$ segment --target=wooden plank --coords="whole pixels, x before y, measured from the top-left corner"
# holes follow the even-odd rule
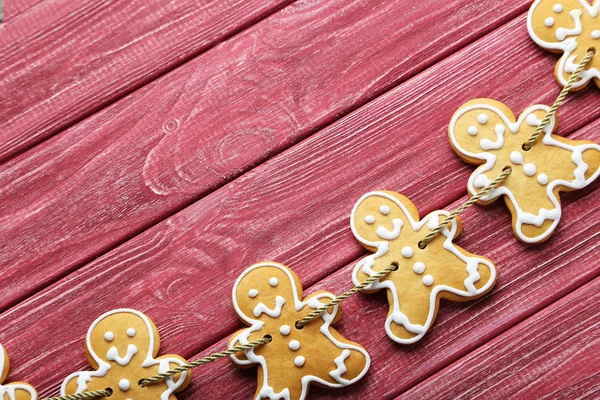
[[[464,357],[399,397],[403,399],[420,399],[427,398],[446,399],[469,398],[487,399],[496,398],[515,398],[590,399],[600,397],[600,367],[597,362],[600,351],[600,325],[597,307],[600,303],[600,277],[596,279],[563,298]]]
[[[82,265],[238,176],[245,171],[313,133],[317,129],[451,52],[523,7],[525,0],[498,3],[490,1],[485,9],[473,11],[468,0],[446,2],[433,13],[452,16],[432,25],[430,6],[404,1],[384,2],[375,0],[347,3],[324,1],[295,4],[86,120],[5,165],[0,175],[0,236],[7,238],[1,264],[11,266],[0,289],[0,310]],[[397,115],[419,114],[419,119],[408,118],[396,128],[411,133],[413,139],[422,138],[423,130],[442,133],[455,107],[467,98],[462,88],[454,88],[455,103],[440,109],[440,113],[423,115],[423,104],[438,102],[453,84],[471,84],[483,92],[490,82],[510,95],[510,87],[522,78],[513,74],[481,75],[470,79],[463,73],[477,63],[470,53],[462,52],[417,81],[418,91],[411,85],[401,87],[409,97],[396,90],[394,114],[387,114],[388,104],[377,103],[384,111],[382,127],[399,123]],[[523,16],[504,33],[518,36],[521,45],[515,49],[496,36],[484,43],[502,54],[539,68],[549,68],[554,59],[534,47],[524,33]],[[377,120],[363,113],[361,120],[349,125],[349,132],[361,133]],[[436,41],[418,61],[408,55],[422,47],[422,38],[437,36]],[[555,84],[549,79],[533,90],[546,99],[554,95]],[[413,25],[398,30],[398,17],[410,4]],[[390,133],[386,139],[396,143],[394,158],[409,142]],[[359,169],[345,169],[344,177],[365,172],[369,164],[358,164]],[[362,147],[370,142],[362,138],[355,142],[353,151],[363,154]],[[586,118],[593,118],[598,110],[586,108]],[[500,56],[495,55],[490,65],[503,65]],[[312,145],[316,149],[329,145],[328,140]],[[474,11],[468,22],[460,13]],[[311,150],[304,160],[315,159],[315,151]],[[20,271],[27,271],[28,281],[20,279]],[[346,140],[347,132],[330,140]],[[355,153],[340,161],[345,166]],[[293,171],[302,173],[302,164]],[[524,69],[524,75],[535,71]]]
[[[166,2],[158,1],[113,1],[29,0],[22,0],[13,5],[11,1],[7,3],[8,20],[1,26],[0,45],[0,104],[0,162],[16,155],[140,87],[262,18],[290,0],[214,0],[199,2],[190,0]]]
[[[41,3],[46,0],[12,0],[10,1],[4,1],[4,22],[6,22],[10,19],[14,19],[15,18],[22,13],[35,6]]]
[[[390,188],[410,196],[423,214],[465,194],[464,184],[472,168],[462,163],[445,142],[447,121],[457,106],[477,92],[499,91],[503,88],[515,110],[523,109],[531,102],[518,90],[530,76],[513,74],[500,68],[491,76],[463,74],[484,53],[490,53],[490,68],[504,63],[509,54],[518,65],[537,64],[537,68],[552,67],[553,59],[541,57],[522,36],[522,17],[313,136],[56,283],[0,316],[0,341],[19,350],[13,371],[16,379],[27,378],[36,383],[43,395],[55,393],[63,376],[86,365],[81,342],[90,323],[100,312],[123,306],[138,308],[150,315],[162,331],[162,351],[191,357],[241,326],[230,306],[231,284],[243,269],[260,259],[273,259],[287,264],[299,274],[306,288],[327,277],[316,289],[325,288],[338,293],[349,286],[350,265],[364,253],[348,229],[348,217],[354,201],[368,190]],[[464,305],[446,305],[430,335],[420,345],[404,348],[393,344],[378,327],[382,327],[387,307],[383,296],[357,296],[346,304],[347,316],[338,326],[345,335],[363,342],[376,360],[372,374],[351,390],[366,397],[370,392],[392,397],[400,393],[598,274],[600,263],[595,254],[598,246],[600,221],[589,217],[595,214],[598,182],[587,190],[566,195],[564,221],[550,241],[532,249],[513,239],[508,212],[502,205],[491,206],[485,213],[474,207],[465,216],[466,233],[459,243],[470,250],[496,260],[501,274],[499,285],[492,295],[478,302]],[[585,91],[564,105],[561,132],[568,132],[598,116],[598,91]],[[247,394],[255,388],[253,373],[240,373],[225,362],[205,371],[227,370],[227,392]],[[188,394],[189,398],[224,388],[201,375]],[[532,87],[527,96],[551,97],[555,87],[551,78]],[[599,119],[573,136],[599,140]],[[446,80],[444,87],[431,87],[431,80],[442,72]],[[516,49],[504,39],[511,31],[522,46]],[[435,118],[422,104],[440,104],[435,110],[441,117]],[[327,396],[342,396],[349,391],[334,391]],[[477,320],[475,328],[465,329],[467,322]],[[51,363],[39,365],[40,354]],[[427,126],[431,135],[423,135],[423,126]],[[481,228],[492,223],[496,229]],[[431,172],[422,171],[425,164]]]

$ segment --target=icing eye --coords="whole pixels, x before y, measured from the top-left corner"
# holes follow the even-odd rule
[[[537,127],[541,121],[533,114],[531,114],[527,116],[527,124],[532,127]]]
[[[132,338],[136,335],[136,330],[133,328],[128,328],[126,332],[127,335]]]
[[[108,342],[110,342],[114,340],[114,336],[113,332],[109,331],[107,331],[104,335],[104,339]]]
[[[596,30],[592,31],[591,35],[593,39],[600,39],[600,30]]]
[[[478,134],[478,128],[475,126],[470,126],[467,131],[469,135],[474,136]]]
[[[373,216],[369,215],[365,217],[365,222],[368,224],[373,224],[375,222],[375,218]]]
[[[561,13],[563,10],[563,6],[560,4],[555,4],[553,7],[553,11],[556,13]]]
[[[481,124],[485,124],[487,123],[489,119],[487,115],[485,114],[480,114],[477,118],[478,123]]]
[[[549,17],[545,19],[544,23],[546,27],[551,27],[553,26],[555,22],[554,18],[550,17]]]
[[[271,277],[273,278],[270,278],[269,282],[270,286],[275,287],[277,286],[279,282],[277,278],[275,277]]]
[[[388,215],[390,212],[391,211],[389,206],[385,205],[381,205],[379,209],[380,213],[384,215]]]
[[[250,289],[248,293],[248,296],[252,298],[255,298],[259,293],[260,292],[256,289]]]

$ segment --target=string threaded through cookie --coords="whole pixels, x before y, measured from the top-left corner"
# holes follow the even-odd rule
[[[256,347],[270,343],[273,338],[269,335],[265,335],[263,338],[241,345],[236,346],[230,349],[207,356],[200,359],[181,366],[147,378],[140,380],[139,385],[145,387],[164,379],[189,370],[198,366],[212,362],[224,357],[226,357],[242,351],[248,350]]]
[[[352,295],[364,289],[368,286],[377,281],[391,272],[398,270],[398,265],[392,264],[376,274],[342,294],[336,297],[330,302],[321,306],[296,322],[295,325],[297,329],[301,329],[312,320],[317,317],[330,308],[337,305]]]
[[[90,391],[73,394],[66,395],[62,396],[43,399],[41,400],[76,400],[85,399],[100,398],[112,396],[113,392],[111,389],[105,389],[101,390]]]
[[[512,173],[512,168],[508,166],[504,168],[502,173],[481,191],[474,195],[460,207],[450,213],[443,221],[418,243],[418,247],[424,250],[434,237],[438,234],[461,213],[482,198],[488,195],[490,191],[494,189]]]
[[[527,141],[523,144],[522,149],[525,151],[529,151],[533,145],[542,133],[544,128],[548,125],[554,116],[579,76],[586,66],[591,60],[595,53],[593,50],[589,50],[584,57],[576,69],[570,77],[567,83],[562,90],[552,106],[538,126]]]

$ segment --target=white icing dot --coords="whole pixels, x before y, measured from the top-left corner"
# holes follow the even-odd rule
[[[259,294],[259,291],[256,289],[250,289],[248,293],[249,297],[254,298]]]
[[[600,30],[596,30],[592,31],[591,35],[593,39],[600,39]]]
[[[537,127],[541,121],[537,118],[535,114],[529,114],[527,117],[527,124],[532,127]]]
[[[535,165],[530,163],[524,165],[524,171],[525,175],[530,176],[536,175],[535,174],[537,170]]]
[[[365,222],[368,224],[372,224],[376,221],[375,220],[374,216],[370,215],[367,215],[365,218]]]
[[[297,340],[292,340],[291,342],[290,340],[289,347],[290,349],[295,351],[299,349],[300,347],[300,342]]]
[[[544,23],[546,27],[551,27],[553,26],[555,22],[554,18],[550,17],[549,17],[545,19]]]
[[[279,282],[277,278],[276,277],[272,277],[271,279],[270,277],[269,283],[272,287],[276,287],[277,286]]]
[[[380,213],[384,215],[388,215],[390,212],[391,211],[389,206],[385,205],[381,205],[379,209]]]
[[[112,342],[110,341],[114,340],[114,336],[113,332],[109,331],[107,331],[104,336],[104,339],[109,342]]]
[[[563,10],[563,6],[560,4],[555,4],[553,7],[553,11],[556,13],[561,13]]]
[[[401,251],[401,255],[405,258],[409,258],[413,256],[414,252],[412,248],[408,246],[404,247],[403,247]]]
[[[523,163],[523,155],[518,151],[512,151],[510,155],[510,160],[515,164],[519,165]]]
[[[537,178],[539,184],[542,185],[546,185],[548,183],[549,179],[547,175],[545,174],[539,174]]]
[[[136,335],[136,330],[133,328],[128,328],[126,332],[127,335],[132,338]]]
[[[123,391],[128,391],[130,388],[130,381],[126,379],[121,379],[118,384],[120,390]]]
[[[413,271],[417,274],[422,274],[425,270],[425,264],[422,262],[416,262],[413,267]]]
[[[282,325],[280,328],[280,333],[285,336],[289,335],[291,331],[291,329],[289,325]]]
[[[475,126],[470,126],[467,131],[469,135],[473,136],[477,135],[478,131],[478,128]]]
[[[487,115],[485,114],[480,114],[477,118],[478,123],[482,124],[486,124],[487,123],[489,119]]]
[[[433,284],[434,280],[433,276],[429,275],[425,275],[422,279],[423,284],[427,286],[431,286]]]
[[[501,124],[497,124],[495,128],[495,131],[497,135],[503,135],[505,132],[505,126]]]
[[[298,367],[302,367],[305,363],[306,360],[305,357],[301,356],[297,356],[294,360],[294,364]]]

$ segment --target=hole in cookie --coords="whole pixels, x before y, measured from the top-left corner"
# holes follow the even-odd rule
[[[273,335],[268,334],[263,337],[263,338],[267,340],[267,343],[271,343],[273,339],[272,336]]]
[[[305,327],[301,324],[300,323],[299,321],[296,321],[295,326],[296,329],[301,330]]]
[[[421,250],[423,250],[427,247],[427,243],[426,245],[423,241],[419,241],[418,246]]]
[[[597,51],[596,48],[597,47],[591,47],[587,49],[587,51],[592,53],[592,55],[595,55]]]
[[[397,271],[399,268],[399,264],[397,262],[393,262],[391,263],[392,269],[392,271]]]
[[[512,172],[512,167],[507,165],[508,166],[506,166],[503,168],[503,172],[508,172],[509,176]]]
[[[145,378],[143,378],[138,381],[138,385],[142,387],[146,387],[148,385],[144,384]]]
[[[108,393],[106,397],[111,397],[113,393],[113,390],[111,388],[107,388],[104,390]]]
[[[529,151],[531,148],[531,146],[530,146],[525,143],[525,144],[522,145],[522,150],[525,151]]]

